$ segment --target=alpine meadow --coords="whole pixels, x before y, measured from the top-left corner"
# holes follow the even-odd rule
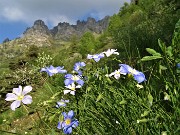
[[[5,39],[0,47],[0,135],[62,135],[68,134],[77,135],[180,135],[180,0],[133,0],[129,3],[125,3],[119,10],[119,12],[111,16],[106,16],[102,19],[97,21],[94,18],[90,17],[85,21],[78,20],[76,25],[70,25],[68,22],[60,23],[50,30],[43,20],[36,20],[33,26],[26,29],[22,36],[13,40]]]

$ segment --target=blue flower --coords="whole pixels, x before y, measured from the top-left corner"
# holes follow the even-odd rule
[[[124,64],[119,64],[121,72],[122,73],[126,74],[133,75],[134,79],[139,83],[144,82],[142,81],[146,81],[145,76],[143,73],[138,71],[134,69],[128,65]]]
[[[48,73],[49,75],[50,76],[51,76],[58,73],[66,73],[67,71],[63,69],[65,67],[59,67],[61,66],[55,67],[54,67],[51,65],[50,67],[42,68],[40,72],[43,72],[44,71]]]
[[[82,67],[86,66],[87,65],[83,62],[77,62],[76,64],[75,62],[74,69],[75,71],[79,71],[81,68]]]
[[[74,69],[73,67],[74,71],[75,71],[80,75],[82,75],[82,71],[80,69],[85,66],[87,65],[83,62],[77,62],[76,64],[75,62]]]
[[[178,63],[177,66],[178,69],[180,69],[180,63]]]
[[[97,62],[102,58],[105,56],[103,55],[105,54],[102,53],[93,55],[88,54],[87,59],[93,59]]]
[[[67,104],[69,102],[69,100],[65,100],[61,99],[61,101],[58,101],[56,106],[57,108],[66,106],[66,102]]]
[[[84,81],[80,79],[82,78],[78,75],[66,74],[65,77],[66,78],[64,82],[66,86],[67,86],[75,82],[82,86],[83,86],[84,82]]]
[[[72,111],[67,112],[69,113],[67,115],[64,111],[62,114],[64,118],[64,120],[59,122],[58,123],[57,129],[58,128],[59,129],[63,129],[63,132],[66,134],[71,134],[72,132],[72,128],[76,128],[79,124],[79,121],[78,120],[74,118],[74,111],[70,110]]]

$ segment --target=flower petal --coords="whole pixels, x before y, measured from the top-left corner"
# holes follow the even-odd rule
[[[66,86],[72,84],[74,81],[70,79],[66,79],[64,82]]]
[[[62,112],[63,117],[64,115],[64,121],[67,117],[67,114],[64,112]]]
[[[23,103],[26,104],[31,104],[32,102],[32,97],[29,95],[28,95],[24,96],[24,98],[22,100]]]
[[[59,107],[64,106],[66,106],[66,103],[62,101],[58,101],[60,102],[57,102],[57,106]]]
[[[119,64],[120,68],[120,72],[123,74],[125,74],[129,73],[128,68],[129,67],[131,67],[125,64]]]
[[[74,120],[72,123],[72,127],[76,128],[79,124],[79,121],[78,120]]]
[[[19,86],[19,88],[13,88],[13,93],[19,96],[22,94],[22,86]]]
[[[62,121],[58,122],[57,128],[60,129],[62,129],[62,122],[60,122]]]
[[[84,81],[80,79],[80,80],[77,81],[78,84],[82,86],[83,86],[84,82]]]
[[[63,132],[66,134],[71,134],[72,132],[72,127],[64,127]]]
[[[64,70],[62,70],[62,69],[57,72],[62,73],[66,73],[68,71]]]
[[[113,76],[117,79],[121,78],[120,77],[120,74],[116,74]]]
[[[93,55],[88,54],[87,57],[87,59],[92,59]]]
[[[144,82],[142,81],[146,81],[145,76],[142,72],[138,72],[140,73],[138,75],[134,75],[134,79],[139,83]]]
[[[81,85],[77,85],[76,88],[81,88],[82,86]]]
[[[47,72],[47,69],[45,68],[43,68],[39,71],[42,72],[44,71]]]
[[[31,91],[32,91],[32,87],[30,86],[25,86],[23,90],[22,95],[25,95]]]
[[[18,97],[16,97],[18,96],[13,93],[7,93],[6,95],[6,99],[4,100],[9,101],[17,100]]]
[[[75,91],[70,91],[71,96],[72,95],[75,95]]]
[[[72,74],[66,74],[65,77],[67,79],[71,79],[73,77]]]
[[[21,103],[21,101],[19,100],[17,100],[13,102],[10,107],[11,107],[12,110],[15,111],[15,109],[19,107]]]
[[[94,58],[94,59],[97,63],[100,59],[101,58]]]
[[[72,90],[64,90],[64,95],[70,92]]]
[[[68,117],[72,119],[74,116],[74,111],[72,110],[68,112]]]

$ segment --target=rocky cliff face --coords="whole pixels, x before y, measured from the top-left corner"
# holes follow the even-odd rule
[[[33,23],[35,24],[30,28],[27,28],[25,32],[24,31],[22,39],[24,40],[26,44],[31,45],[35,45],[42,46],[46,45],[46,46],[51,44],[50,41],[51,38],[52,40],[52,35],[50,31],[43,21],[41,20],[37,20]]]
[[[28,44],[33,45],[31,44],[36,45],[38,42],[38,46],[49,45],[51,45],[50,41],[53,40],[67,41],[71,39],[71,37],[75,35],[76,36],[81,37],[84,33],[88,31],[93,32],[99,34],[103,32],[108,26],[109,22],[109,16],[106,16],[104,19],[97,21],[93,18],[88,17],[87,21],[82,21],[78,20],[76,25],[70,25],[70,24],[66,22],[60,23],[52,29],[50,31],[48,28],[42,20],[38,20],[34,22],[34,24],[31,28],[27,28],[23,35],[22,40],[23,38],[26,42]]]
[[[43,46],[48,46],[52,45],[52,42],[57,41],[66,41],[70,40],[73,36],[81,37],[84,33],[89,31],[95,33],[100,34],[108,27],[109,21],[110,16],[106,16],[104,19],[97,21],[93,18],[90,17],[86,20],[88,21],[82,21],[78,20],[76,25],[70,25],[70,24],[66,22],[60,23],[52,29],[48,29],[48,28],[42,20],[37,20],[35,21],[33,26],[29,28],[27,28],[23,34],[23,36],[14,40],[5,40],[3,44],[5,47],[18,45],[19,46],[27,47],[31,45],[35,45],[40,47]],[[0,46],[1,48],[4,46]]]
[[[83,35],[83,33],[88,32],[86,31],[94,32],[98,34],[102,33],[108,26],[109,21],[109,17],[108,16],[103,19],[99,21],[97,21],[93,18],[88,17],[87,21],[82,21],[78,20],[76,25],[71,25],[68,23],[59,23],[58,26],[55,27],[51,30],[50,30],[52,34],[55,39],[64,40],[68,40],[74,35],[78,36],[79,37]]]

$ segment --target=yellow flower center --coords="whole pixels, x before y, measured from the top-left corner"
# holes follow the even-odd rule
[[[133,76],[133,74],[131,72],[129,75],[128,73],[128,78],[132,78]]]
[[[19,95],[21,96],[18,96],[17,100],[21,100],[25,97],[23,95]]]
[[[116,71],[115,74],[120,74],[120,71]]]
[[[76,81],[80,79],[79,78],[78,76],[74,76],[73,75],[72,80]]]
[[[70,120],[69,118],[65,120],[66,125],[70,125],[71,123],[71,118]]]
[[[71,87],[71,90],[75,91],[75,87]]]
[[[130,71],[129,71],[132,75],[135,74],[136,74],[136,70],[134,69],[130,69]]]

